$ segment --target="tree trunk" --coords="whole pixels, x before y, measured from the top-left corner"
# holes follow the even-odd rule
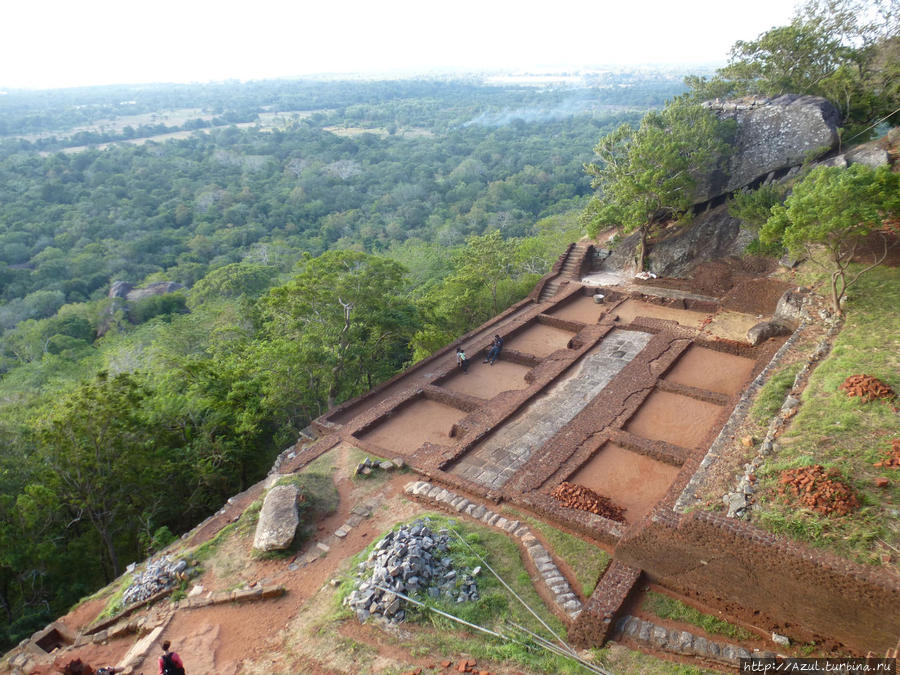
[[[645,268],[647,237],[647,229],[643,225],[639,230],[640,237],[635,254],[635,260],[638,273],[643,272]]]

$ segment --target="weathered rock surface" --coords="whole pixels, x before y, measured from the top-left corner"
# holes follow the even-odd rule
[[[711,209],[697,216],[691,226],[683,232],[674,234],[652,243],[647,258],[647,270],[661,277],[677,277],[685,275],[698,263],[741,254],[753,238],[752,232],[740,228],[741,221],[729,214],[726,204]],[[634,233],[621,241],[601,266],[600,270],[614,270],[629,269],[633,266],[635,249],[639,240],[639,233]]]
[[[271,489],[267,494],[260,513],[253,544],[254,548],[261,551],[285,550],[292,542],[299,524],[299,514],[297,506],[299,491],[295,485],[280,485]]]
[[[123,281],[117,281],[112,284],[108,293],[108,298],[125,298],[129,291],[133,289],[133,284]]]
[[[874,168],[890,164],[890,160],[888,152],[884,149],[870,143],[855,148],[822,162],[825,166],[836,166],[844,168],[853,164],[860,164]]]
[[[167,294],[178,290],[185,287],[181,284],[169,281],[170,282],[158,282],[150,284],[145,287],[137,289],[129,290],[125,296],[126,300],[134,302],[149,297]]]
[[[747,331],[747,339],[750,344],[755,346],[773,337],[786,334],[793,332],[793,328],[788,324],[776,319],[765,321],[756,324]]]
[[[786,291],[778,301],[773,318],[784,324],[788,324],[794,328],[798,327],[803,319],[803,305],[804,301],[809,294],[808,290],[799,288]]]
[[[722,164],[721,168],[700,180],[694,203],[702,203],[750,184],[773,173],[789,169],[826,154],[837,147],[840,115],[837,109],[824,98],[789,94],[772,99],[750,97],[732,101],[706,103],[722,119],[733,119],[738,123],[732,144],[734,151]]]

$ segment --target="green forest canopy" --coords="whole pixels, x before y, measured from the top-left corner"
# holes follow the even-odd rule
[[[617,88],[543,90],[458,83],[289,83],[79,91],[11,94],[0,116],[0,517],[0,645],[11,645],[163,543],[171,533],[185,530],[264,474],[277,452],[295,441],[300,430],[330,406],[364,391],[521,298],[579,232],[577,216],[591,190],[582,168],[597,137],[684,89],[669,76],[639,81],[622,74]],[[119,102],[135,100],[124,107],[129,114],[153,112],[155,105],[200,109],[208,120],[181,139],[65,152],[59,150],[125,132],[70,130],[121,114]],[[141,285],[157,281],[179,282],[183,290],[134,302],[106,297],[115,280]],[[280,109],[302,111],[277,128],[229,124]],[[126,132],[128,136],[163,131],[150,126]]]

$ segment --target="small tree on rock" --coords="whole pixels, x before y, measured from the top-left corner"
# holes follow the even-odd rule
[[[887,224],[888,220],[900,214],[900,174],[893,173],[885,166],[875,169],[862,165],[853,165],[848,168],[818,167],[797,183],[784,205],[777,205],[772,208],[772,214],[760,232],[760,239],[765,245],[780,242],[794,255],[805,253],[814,263],[813,248],[824,247],[828,262],[824,265],[830,273],[833,312],[842,313],[841,304],[847,290],[866,272],[881,264],[886,257],[894,225]],[[871,262],[851,274],[850,266],[865,239],[876,232],[882,232],[883,248],[874,254]]]
[[[728,150],[727,137],[734,123],[719,120],[712,111],[683,99],[676,99],[660,111],[653,111],[645,115],[637,129],[624,124],[601,139],[594,149],[600,161],[585,166],[585,171],[593,177],[592,185],[597,191],[584,215],[589,235],[594,236],[604,227],[620,225],[626,234],[639,229],[641,236],[636,256],[638,271],[643,269],[648,237],[654,224],[685,216],[693,203],[698,177],[708,173]]]

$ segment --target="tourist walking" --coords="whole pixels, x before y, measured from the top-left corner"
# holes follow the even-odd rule
[[[159,675],[185,675],[184,665],[179,655],[175,652],[170,650],[171,643],[168,639],[162,643],[163,653],[158,659],[159,671]]]
[[[462,369],[465,374],[468,369],[469,363],[468,359],[465,353],[461,347],[457,347],[456,353],[457,359],[457,366]]]

